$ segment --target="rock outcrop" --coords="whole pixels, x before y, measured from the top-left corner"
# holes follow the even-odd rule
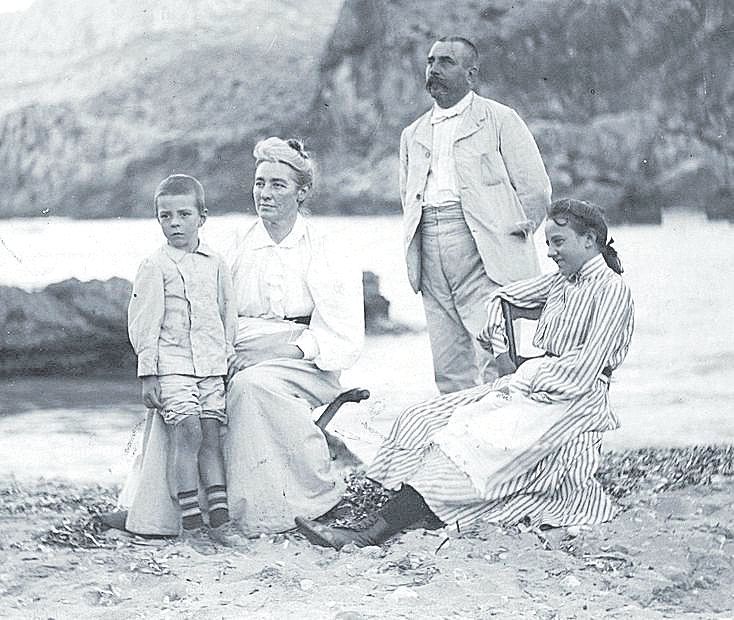
[[[124,279],[113,278],[106,281],[92,281],[84,283],[73,279],[50,285],[38,292],[28,292],[12,287],[0,287],[0,375],[34,374],[39,375],[100,373],[123,369],[135,369],[134,356],[127,339],[125,316],[131,291],[131,283]]]
[[[211,212],[237,211],[251,204],[252,151],[255,141],[269,135],[295,135],[305,123],[318,85],[318,60],[338,15],[341,0],[241,0],[195,0],[182,4],[176,0],[141,0],[130,3],[115,2],[40,0],[20,15],[0,16],[0,166],[0,182],[5,189],[0,198],[0,217],[51,215],[82,217],[144,216],[150,214],[152,194],[158,181],[174,171],[194,174],[205,184]]]
[[[132,287],[129,281],[119,278],[113,278],[106,281],[95,280],[87,282],[72,279],[50,285],[40,291],[29,292],[13,287],[0,287],[0,376],[26,375],[94,375],[123,372],[135,374],[135,357],[128,341],[126,326],[127,307]],[[368,333],[395,333],[402,328],[389,319],[389,301],[380,293],[378,276],[371,272],[363,273],[366,326]]]
[[[728,162],[734,155],[730,138],[734,108],[730,94],[734,85],[734,67],[730,60],[734,37],[734,8],[725,0],[704,3],[655,0],[646,3],[612,0],[589,2],[514,0],[458,0],[450,4],[437,0],[346,0],[321,64],[321,88],[312,110],[331,169],[338,170],[328,190],[347,208],[361,213],[397,202],[397,150],[400,131],[432,104],[423,87],[424,60],[434,39],[451,34],[465,35],[477,44],[482,59],[478,92],[516,108],[534,131],[551,177],[555,197],[571,195],[594,200],[606,207],[612,221],[659,221],[660,208],[680,206],[704,209],[718,189],[733,184]],[[706,184],[695,184],[700,191],[687,191],[688,184],[670,183],[670,173],[690,165],[691,160],[695,168],[707,170]]]
[[[725,210],[732,186],[734,92],[734,7],[730,0],[649,0],[549,1],[519,0],[254,0],[193,0],[184,6],[175,0],[140,0],[135,3],[37,0],[28,12],[0,18],[0,184],[0,217],[44,215],[99,217],[148,215],[155,183],[171,172],[190,172],[204,181],[212,213],[240,210],[251,203],[252,145],[265,135],[303,135],[320,163],[315,201],[321,213],[399,212],[397,154],[400,131],[432,103],[423,88],[424,58],[434,38],[460,33],[476,41],[482,60],[478,91],[518,109],[536,135],[557,196],[575,195],[595,200],[607,207],[611,220],[656,220],[662,207],[682,205],[703,209],[714,202]],[[670,182],[671,173],[706,170],[700,191],[690,191],[690,183]]]

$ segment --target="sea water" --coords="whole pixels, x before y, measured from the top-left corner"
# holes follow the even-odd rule
[[[630,354],[611,385],[611,401],[622,422],[622,429],[606,435],[607,448],[734,443],[734,273],[734,226],[725,222],[709,222],[701,214],[682,211],[665,212],[662,226],[616,226],[612,231],[636,304],[636,327]],[[370,338],[359,364],[343,375],[343,384],[367,387],[374,394],[369,406],[374,419],[385,418],[380,432],[403,406],[434,394],[428,344],[420,299],[409,287],[404,265],[400,217],[312,217],[315,223],[352,251],[361,268],[379,274],[382,293],[391,301],[391,317],[418,331],[404,335]],[[155,220],[73,220],[57,218],[0,220],[0,284],[34,289],[72,276],[84,280],[119,276],[132,280],[139,262],[163,242]],[[27,408],[25,413],[0,417],[0,467],[3,471],[88,478],[118,479],[123,469],[116,467],[140,411],[133,393],[128,403],[121,403],[118,395],[108,403],[103,390],[96,406],[65,407],[63,402]],[[202,230],[202,238],[215,249],[227,253],[235,232],[254,223],[253,215],[230,214],[210,217]],[[535,239],[545,271],[555,267],[546,257],[541,230]],[[361,426],[349,427],[349,410],[337,418],[348,431],[359,435]]]

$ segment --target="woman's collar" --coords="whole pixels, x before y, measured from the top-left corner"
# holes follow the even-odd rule
[[[253,248],[270,247],[279,247],[290,248],[295,247],[305,234],[306,230],[306,225],[305,220],[299,212],[296,217],[293,227],[286,237],[280,243],[276,243],[269,234],[262,219],[258,218],[255,228],[253,243]]]

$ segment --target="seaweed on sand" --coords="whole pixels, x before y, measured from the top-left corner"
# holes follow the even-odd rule
[[[92,548],[115,547],[102,537],[102,524],[98,517],[99,513],[115,509],[119,489],[112,489],[99,486],[81,486],[68,482],[41,480],[34,484],[21,484],[14,480],[0,487],[0,514],[33,516],[58,514],[62,518],[40,536],[40,543],[77,548]]]
[[[614,497],[619,498],[644,490],[659,492],[693,486],[711,484],[717,477],[734,475],[734,446],[695,446],[679,448],[647,448],[604,453],[597,477],[608,493]]]
[[[654,493],[697,485],[706,486],[724,476],[734,476],[734,446],[693,446],[684,448],[648,448],[604,453],[597,477],[607,491],[615,498],[621,498],[635,493],[646,492]],[[80,486],[69,483],[42,481],[34,485],[24,486],[12,482],[0,487],[0,514],[42,514],[57,513],[62,519],[39,537],[44,544],[81,548],[108,548],[116,545],[103,537],[99,513],[116,508],[117,490],[95,486]],[[365,477],[362,472],[351,473],[347,480],[347,490],[341,502],[325,516],[324,520],[337,525],[352,525],[381,507],[392,494]]]

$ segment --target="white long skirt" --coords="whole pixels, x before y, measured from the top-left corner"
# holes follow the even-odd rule
[[[230,383],[227,398],[229,421],[224,441],[224,449],[229,497],[230,515],[246,533],[251,534],[285,531],[294,527],[294,516],[318,517],[337,505],[345,488],[341,473],[333,464],[324,434],[313,422],[312,409],[331,400],[340,392],[337,373],[321,371],[311,361],[278,359],[261,363],[239,372]]]

